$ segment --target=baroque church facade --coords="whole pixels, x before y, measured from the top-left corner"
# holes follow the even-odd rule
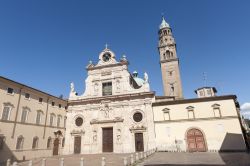
[[[149,150],[155,148],[159,151],[177,151],[194,152],[217,151],[245,151],[246,147],[241,118],[239,112],[239,105],[235,95],[216,96],[216,89],[212,87],[203,87],[196,90],[197,98],[189,99],[184,99],[183,95],[181,78],[175,40],[169,25],[163,18],[158,31],[159,38],[158,49],[164,92],[164,96],[157,96],[150,88],[149,82],[150,78],[145,72],[143,78],[139,78],[137,72],[130,73],[128,69],[129,62],[125,56],[118,58],[112,50],[106,47],[99,55],[99,61],[95,65],[91,60],[86,67],[87,75],[85,82],[85,91],[80,95],[75,91],[74,84],[71,82],[69,98],[65,100],[8,79],[1,76],[0,83],[1,92],[0,126],[0,160],[5,161],[11,156],[15,160],[23,160],[31,158],[65,154],[88,154],[108,152],[119,153],[129,153]],[[35,130],[35,133],[24,132],[28,130]]]

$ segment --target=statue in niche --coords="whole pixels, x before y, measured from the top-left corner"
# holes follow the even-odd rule
[[[117,129],[117,142],[120,143],[121,141],[121,129]]]
[[[116,82],[116,86],[117,90],[120,90],[120,81],[118,79]]]
[[[98,83],[95,83],[94,86],[94,91],[97,92],[98,92]]]
[[[148,75],[145,71],[144,75],[144,79],[145,83],[148,83]]]
[[[104,114],[105,118],[109,118],[109,109],[108,104],[105,104],[104,109]]]
[[[93,132],[93,142],[97,142],[97,131],[95,129]]]

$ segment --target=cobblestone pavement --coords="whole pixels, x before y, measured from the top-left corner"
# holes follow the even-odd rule
[[[225,165],[232,166],[250,166],[250,154],[248,153],[211,153],[207,152],[203,153],[173,153],[161,152],[157,152],[151,156],[143,162],[137,165],[140,166],[144,166],[142,165],[149,166],[179,166],[189,166],[193,165],[198,166],[198,165],[205,166],[221,166]]]

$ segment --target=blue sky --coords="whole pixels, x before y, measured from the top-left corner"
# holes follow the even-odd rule
[[[174,1],[160,0],[156,1],[152,0],[146,1],[139,0],[121,1],[114,0],[96,1],[84,1],[76,0],[72,1],[50,0],[27,0],[23,1],[1,0],[0,5],[0,75],[17,81],[57,96],[61,94],[68,98],[70,82],[74,81],[76,90],[81,94],[85,89],[84,81],[87,75],[85,68],[89,60],[97,62],[99,53],[104,49],[105,42],[115,52],[118,59],[125,53],[130,63],[129,69],[132,73],[136,69],[142,78],[144,70],[148,73],[152,91],[156,91],[157,95],[162,95],[162,83],[157,46],[158,38],[158,27],[161,21],[161,15],[163,11],[167,21],[172,28],[177,44],[177,53],[180,59],[180,64],[183,88],[185,98],[195,98],[194,89],[204,85],[202,73],[207,72],[207,85],[217,87],[219,95],[236,94],[241,104],[250,102],[250,65],[250,1],[234,1],[222,0],[218,1],[194,0],[184,1],[178,0]]]

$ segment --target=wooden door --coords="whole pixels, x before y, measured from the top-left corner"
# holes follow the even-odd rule
[[[59,145],[59,138],[55,138],[55,139],[53,143],[53,155],[58,155]]]
[[[75,136],[74,139],[74,154],[80,154],[81,152],[81,136]]]
[[[206,147],[205,140],[203,135],[201,131],[197,129],[191,129],[187,132],[187,136],[188,150],[191,152],[205,152],[207,148]]]
[[[103,128],[103,140],[102,138],[103,142],[103,152],[113,152],[113,128]]]
[[[144,151],[144,146],[143,137],[143,133],[135,133],[135,151],[137,152]]]

